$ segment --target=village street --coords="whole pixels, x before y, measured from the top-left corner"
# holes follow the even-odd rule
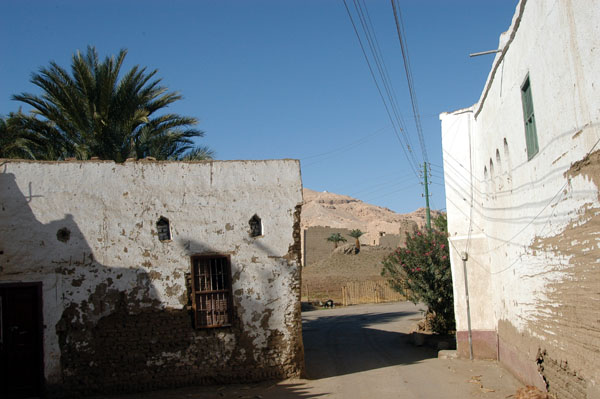
[[[342,308],[316,310],[303,313],[303,329],[307,374],[308,379],[289,380],[280,382],[209,387],[196,387],[131,395],[105,396],[101,398],[121,399],[162,398],[168,399],[249,398],[344,398],[351,399],[424,398],[505,398],[514,393],[521,385],[507,372],[494,362],[450,359],[437,359],[437,349],[412,346],[409,331],[421,315],[419,307],[405,302],[371,305],[361,305]]]

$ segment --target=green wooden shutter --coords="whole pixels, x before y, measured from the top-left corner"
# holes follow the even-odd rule
[[[535,121],[534,110],[529,78],[528,76],[521,89],[523,112],[525,128],[526,144],[527,148],[528,160],[532,158],[539,150]]]

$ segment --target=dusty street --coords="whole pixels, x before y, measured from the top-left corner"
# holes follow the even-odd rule
[[[409,303],[389,303],[310,311],[303,314],[304,343],[308,379],[290,380],[277,383],[269,383],[189,388],[132,395],[113,396],[112,399],[164,398],[168,399],[249,398],[346,398],[351,399],[424,398],[480,398],[499,399],[515,393],[520,384],[509,374],[494,362],[438,359],[436,350],[425,347],[415,347],[409,341],[408,331],[420,317],[419,308]]]

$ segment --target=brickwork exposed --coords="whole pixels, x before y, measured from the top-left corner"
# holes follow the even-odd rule
[[[78,396],[96,393],[109,393],[139,391],[185,385],[196,385],[222,383],[236,383],[269,379],[280,379],[299,375],[301,371],[292,353],[282,363],[281,337],[276,334],[271,335],[267,346],[257,353],[257,360],[244,355],[253,351],[252,340],[244,330],[238,316],[232,327],[198,330],[194,329],[191,313],[185,310],[148,310],[132,314],[123,309],[103,318],[90,330],[76,328],[60,335],[63,360],[63,383],[49,387],[50,393],[56,396]],[[86,343],[84,351],[73,342]]]
[[[43,377],[49,397],[80,397],[90,394],[128,392],[193,384],[234,383],[301,376],[304,368],[300,305],[301,268],[300,221],[302,197],[299,163],[295,161],[169,162],[138,161],[121,164],[106,161],[30,162],[8,160],[0,177],[0,199],[3,222],[0,226],[0,285],[14,281],[40,283],[43,306]],[[192,296],[192,259],[199,257],[227,257],[227,295],[227,299],[210,299],[198,306],[199,293]],[[195,325],[194,313],[219,311],[225,302],[232,318],[206,327]],[[254,216],[261,221],[261,235],[253,236],[249,222]],[[169,235],[160,237],[156,221],[168,220]],[[27,200],[25,192],[35,189],[35,196]]]

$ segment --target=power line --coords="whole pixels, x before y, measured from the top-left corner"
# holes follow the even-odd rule
[[[395,0],[391,0],[393,10],[397,33],[400,44],[409,91],[415,123],[424,162],[428,164],[428,158],[423,135],[416,93],[414,87],[413,77],[410,62],[410,58],[408,52],[408,47],[405,40],[405,33],[399,5],[397,6]]]
[[[472,255],[486,255],[503,247],[510,244],[519,246],[523,244],[519,242],[513,242],[516,238],[541,217],[542,213],[551,205],[559,203],[566,194],[566,189],[569,184],[569,180],[563,184],[537,214],[536,214],[520,229],[508,239],[504,239],[499,237],[494,237],[485,232],[480,226],[476,226],[485,237],[501,242],[500,244],[485,251],[472,253]],[[513,262],[503,269],[493,272],[486,268],[473,257],[469,258],[489,274],[493,275],[502,273],[512,268],[522,257],[517,256]],[[467,241],[467,247],[465,252],[467,252],[471,237],[472,225],[475,225],[473,218],[473,202],[471,199],[471,204],[469,217],[469,229]],[[537,232],[537,236],[541,236],[549,222],[554,216],[557,210],[555,208],[545,219],[541,230]],[[587,153],[584,159],[589,156],[600,142],[599,138]],[[460,207],[447,197],[447,201],[453,204],[459,212],[466,216]],[[449,240],[456,252],[461,253],[451,240]]]
[[[363,5],[362,7],[359,0],[353,0],[364,32],[370,47],[373,57],[386,92],[389,103],[402,133],[409,148],[413,148],[409,137],[406,132],[406,126],[397,104],[397,100],[395,92],[390,80],[386,64],[376,35],[373,26],[367,7],[363,0]],[[411,150],[409,151],[415,165],[419,164]]]
[[[301,161],[303,161],[315,158],[322,158],[302,166],[306,167],[322,161],[323,160],[330,158],[328,155],[345,151],[355,147],[369,140],[374,136],[384,131],[387,128],[381,128],[348,144],[325,152],[304,157],[300,158]]]
[[[387,102],[379,83],[364,46],[363,41],[351,13],[346,0],[343,0],[344,5],[357,38],[372,78],[374,82],[387,114],[394,129],[394,132],[400,144],[411,169],[417,178],[419,178],[417,171],[417,162],[415,162],[414,154],[413,154],[408,136],[402,127],[403,123],[400,118],[394,119],[390,110],[391,105],[388,105],[388,101],[392,104],[389,96]],[[357,13],[359,9],[356,4],[356,0],[354,0]],[[404,143],[400,136],[400,132],[404,136]],[[374,60],[378,60],[379,54],[376,58],[374,55]],[[371,47],[372,52],[375,52],[373,47]],[[384,81],[382,77],[382,82]]]

